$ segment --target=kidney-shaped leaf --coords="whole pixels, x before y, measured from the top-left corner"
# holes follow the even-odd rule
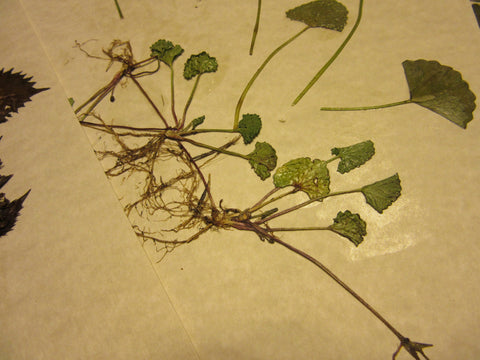
[[[342,174],[346,173],[362,165],[369,160],[370,160],[375,153],[375,150],[373,142],[369,140],[363,142],[352,145],[347,147],[339,148],[335,148],[331,149],[332,155],[338,156],[341,160],[338,165],[337,171]]]
[[[184,68],[184,75],[185,79],[189,80],[198,75],[204,74],[205,73],[216,72],[218,68],[218,64],[216,58],[212,57],[206,52],[202,52],[196,55],[192,55],[186,62]]]
[[[263,180],[264,180],[270,176],[270,171],[276,168],[277,159],[276,152],[274,148],[269,144],[265,142],[257,142],[255,145],[255,149],[252,153],[248,154],[249,162],[255,173]]]
[[[420,59],[415,61],[407,60],[402,63],[409,88],[411,101],[436,113],[437,113],[461,127],[466,128],[468,122],[473,119],[473,112],[476,106],[474,93],[470,91],[468,83],[462,79],[461,73],[448,66],[443,65],[436,61],[429,61]]]
[[[330,180],[329,173],[326,162],[316,159],[312,161],[309,157],[291,160],[278,168],[274,175],[273,180],[276,187],[282,188],[288,186],[292,186],[298,190],[305,192],[311,199],[326,195],[330,192],[329,188]]]
[[[377,212],[381,213],[391,205],[395,201],[396,201],[401,194],[401,187],[400,180],[398,174],[397,174],[385,179],[363,187],[361,190],[368,204],[374,208]]]
[[[319,0],[301,5],[286,12],[287,17],[293,20],[300,21],[311,27],[321,27],[341,32],[344,28],[347,22],[348,10],[343,4],[335,0]]]
[[[238,125],[237,131],[242,135],[245,144],[249,144],[257,137],[260,132],[262,125],[261,119],[259,115],[255,114],[244,114]]]
[[[175,45],[171,42],[163,39],[161,39],[156,42],[150,46],[151,56],[156,58],[171,67],[175,59],[183,53],[183,48],[179,45]]]
[[[344,212],[338,212],[333,224],[328,228],[332,231],[348,239],[356,246],[357,246],[363,241],[363,237],[367,234],[366,229],[366,223],[361,218],[358,214],[351,213],[348,209]]]

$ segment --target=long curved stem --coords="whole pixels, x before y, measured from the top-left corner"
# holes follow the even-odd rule
[[[385,108],[397,106],[411,103],[414,102],[410,99],[386,104],[369,106],[351,107],[323,107],[319,110],[324,111],[357,111],[368,110]]]
[[[357,293],[350,287],[339,278],[328,268],[316,259],[308,254],[297,248],[275,237],[275,242],[283,246],[304,258],[312,263],[319,268],[325,273],[333,280],[351,295],[366,308],[389,329],[401,342],[405,341],[405,337],[397,330],[377,311],[369,304]]]
[[[257,10],[256,21],[254,27],[254,29],[252,35],[251,43],[249,53],[251,56],[253,53],[253,52],[259,28],[260,18],[261,14],[262,0],[258,0]]]
[[[274,50],[265,60],[257,70],[247,84],[238,101],[235,111],[235,115],[234,120],[233,129],[236,129],[238,126],[241,108],[248,92],[257,78],[263,70],[273,57],[285,47],[306,31],[312,27],[308,26],[290,38]]]
[[[337,58],[343,50],[354,34],[358,27],[360,23],[362,16],[363,8],[363,4],[364,0],[360,0],[358,13],[356,21],[350,32],[343,42],[337,50],[327,62],[318,72],[309,83],[301,92],[293,102],[292,106],[296,105],[310,89],[319,79],[323,74]]]

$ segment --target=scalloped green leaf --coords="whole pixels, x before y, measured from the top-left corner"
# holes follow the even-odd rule
[[[410,92],[410,97],[411,101],[436,113],[444,117],[459,126],[465,129],[467,125],[473,118],[473,112],[476,107],[475,101],[476,99],[475,94],[469,89],[469,85],[462,77],[461,73],[448,66],[443,65],[436,61],[429,61],[421,59],[416,61],[407,60],[402,63]]]
[[[259,134],[262,127],[262,124],[260,116],[256,114],[244,114],[238,125],[237,131],[242,135],[245,144],[250,144]]]
[[[252,153],[248,154],[249,162],[255,173],[263,180],[269,177],[271,174],[270,172],[275,169],[277,162],[277,158],[275,149],[269,144],[265,142],[257,142],[255,145],[255,149]]]
[[[330,177],[326,162],[321,160],[316,159],[312,161],[310,158],[306,157],[292,160],[279,167],[275,173],[273,179],[275,186],[281,188],[288,186],[292,186],[298,190],[306,193],[309,197],[311,199],[326,195],[330,192],[329,186],[330,184]]]
[[[348,14],[347,8],[340,2],[333,0],[318,0],[307,3],[287,11],[286,14],[289,19],[302,22],[311,27],[320,27],[341,32],[344,28],[347,22]]]
[[[401,194],[401,190],[402,190],[398,174],[397,174],[385,179],[363,187],[361,191],[365,197],[367,203],[374,208],[377,212],[382,213],[386,209],[394,202],[396,201]]]
[[[186,62],[184,68],[184,72],[183,74],[185,79],[189,80],[198,75],[206,73],[216,72],[218,68],[218,64],[216,58],[212,57],[204,51],[196,55],[192,55]]]
[[[151,56],[156,58],[171,67],[176,58],[180,56],[185,50],[179,45],[175,45],[171,42],[163,39],[161,39],[156,42],[150,46]]]
[[[346,173],[364,164],[369,160],[370,160],[375,153],[375,150],[373,142],[369,140],[363,142],[352,145],[347,147],[339,148],[335,148],[331,149],[332,156],[333,155],[339,156],[341,160],[338,165],[337,171],[342,174]]]
[[[338,212],[333,224],[328,228],[332,231],[348,239],[356,246],[360,245],[363,241],[364,237],[367,233],[366,228],[366,222],[357,214],[351,213],[348,209],[344,212]]]

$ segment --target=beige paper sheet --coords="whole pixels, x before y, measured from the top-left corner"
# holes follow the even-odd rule
[[[5,189],[12,198],[32,188],[15,230],[0,240],[0,357],[8,359],[336,359],[389,359],[398,344],[395,336],[320,271],[281,247],[260,242],[255,235],[228,231],[213,232],[192,243],[178,248],[158,263],[160,256],[147,242],[144,246],[136,237],[116,198],[126,191],[117,183],[109,183],[88,142],[97,144],[99,137],[79,126],[66,99],[70,96],[80,103],[112,78],[114,71],[105,72],[107,63],[89,58],[73,45],[78,41],[97,54],[114,39],[130,40],[137,60],[149,55],[148,46],[161,37],[182,45],[187,55],[205,50],[218,59],[220,71],[203,79],[190,114],[206,115],[209,127],[229,127],[238,95],[256,67],[278,45],[302,27],[284,18],[284,11],[298,4],[285,0],[264,3],[261,27],[254,56],[247,55],[256,7],[255,1],[200,0],[120,1],[126,19],[119,20],[113,1],[60,1],[6,0],[0,6],[2,30],[0,66],[32,74],[39,87],[50,86],[1,128],[0,157],[14,177]],[[305,209],[287,222],[304,225],[331,220],[340,209],[359,212],[368,224],[368,237],[358,249],[332,234],[287,234],[283,238],[321,260],[388,318],[406,337],[436,345],[426,351],[431,359],[474,359],[480,357],[479,332],[480,315],[478,181],[480,173],[479,124],[475,118],[465,131],[417,105],[360,113],[319,113],[320,106],[376,104],[406,99],[409,95],[401,64],[406,58],[436,60],[460,70],[474,92],[480,94],[478,62],[480,32],[468,1],[366,1],[363,22],[343,53],[299,105],[291,107],[290,102],[338,46],[352,26],[358,1],[344,0],[351,17],[343,34],[311,29],[272,61],[248,96],[242,111],[260,113],[264,123],[260,139],[274,144],[281,164],[297,156],[328,158],[331,148],[372,139],[377,153],[369,163],[348,176],[331,175],[339,188],[368,183],[399,172],[403,189],[401,198],[381,216],[367,206],[359,195],[336,199]],[[209,166],[214,194],[228,206],[243,208],[271,189],[271,180],[260,183],[244,161],[218,159]],[[141,125],[148,125],[153,113],[128,85],[116,89],[117,102],[100,108],[108,118],[120,122],[136,117]],[[158,101],[168,97],[168,78],[166,73],[144,83]],[[178,103],[185,102],[191,85],[183,83],[178,70]],[[410,358],[403,350],[397,359]]]

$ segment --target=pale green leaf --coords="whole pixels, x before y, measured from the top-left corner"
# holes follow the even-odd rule
[[[262,125],[261,119],[259,115],[255,114],[244,114],[238,125],[237,131],[242,135],[245,144],[249,144],[257,137],[260,132]]]
[[[156,58],[171,67],[175,59],[183,53],[183,49],[180,45],[175,45],[171,42],[163,39],[161,39],[156,42],[150,47],[151,52],[151,56]]]
[[[329,188],[330,178],[326,162],[316,159],[312,161],[309,157],[292,160],[279,167],[275,173],[273,179],[275,186],[281,188],[288,186],[292,186],[297,190],[305,192],[311,199],[326,195],[330,192]]]
[[[342,31],[347,23],[348,11],[346,7],[338,1],[332,0],[318,0],[307,3],[290,10],[286,14],[291,20],[300,21],[311,27],[320,27],[338,31]]]
[[[387,208],[395,201],[396,201],[401,194],[401,187],[400,180],[398,174],[397,174],[385,179],[363,187],[361,190],[368,204],[374,208],[377,212],[381,213]]]
[[[348,239],[356,246],[357,246],[363,241],[363,237],[367,234],[366,229],[366,223],[361,218],[358,214],[351,213],[348,209],[344,212],[338,212],[333,224],[328,228],[332,231]]]
[[[202,52],[196,55],[192,55],[186,62],[184,68],[184,72],[183,74],[185,79],[189,80],[198,75],[212,72],[216,72],[218,68],[218,64],[217,63],[216,58],[212,57],[206,52]]]
[[[375,150],[373,142],[369,140],[351,146],[340,148],[333,148],[331,151],[332,155],[338,156],[341,160],[338,165],[337,171],[343,174],[348,172],[362,165],[372,158],[375,153]]]
[[[473,119],[473,112],[476,107],[475,102],[476,98],[473,92],[469,88],[468,83],[462,79],[461,73],[448,66],[443,65],[435,61],[429,61],[420,59],[415,61],[407,60],[402,63],[410,92],[410,97],[411,101],[436,113],[451,121],[462,128],[466,128],[468,122]]]
[[[265,142],[257,142],[255,145],[255,149],[252,153],[248,154],[249,162],[256,174],[263,180],[264,180],[270,176],[270,171],[274,170],[276,166],[277,160],[276,152],[274,148],[269,144]]]

